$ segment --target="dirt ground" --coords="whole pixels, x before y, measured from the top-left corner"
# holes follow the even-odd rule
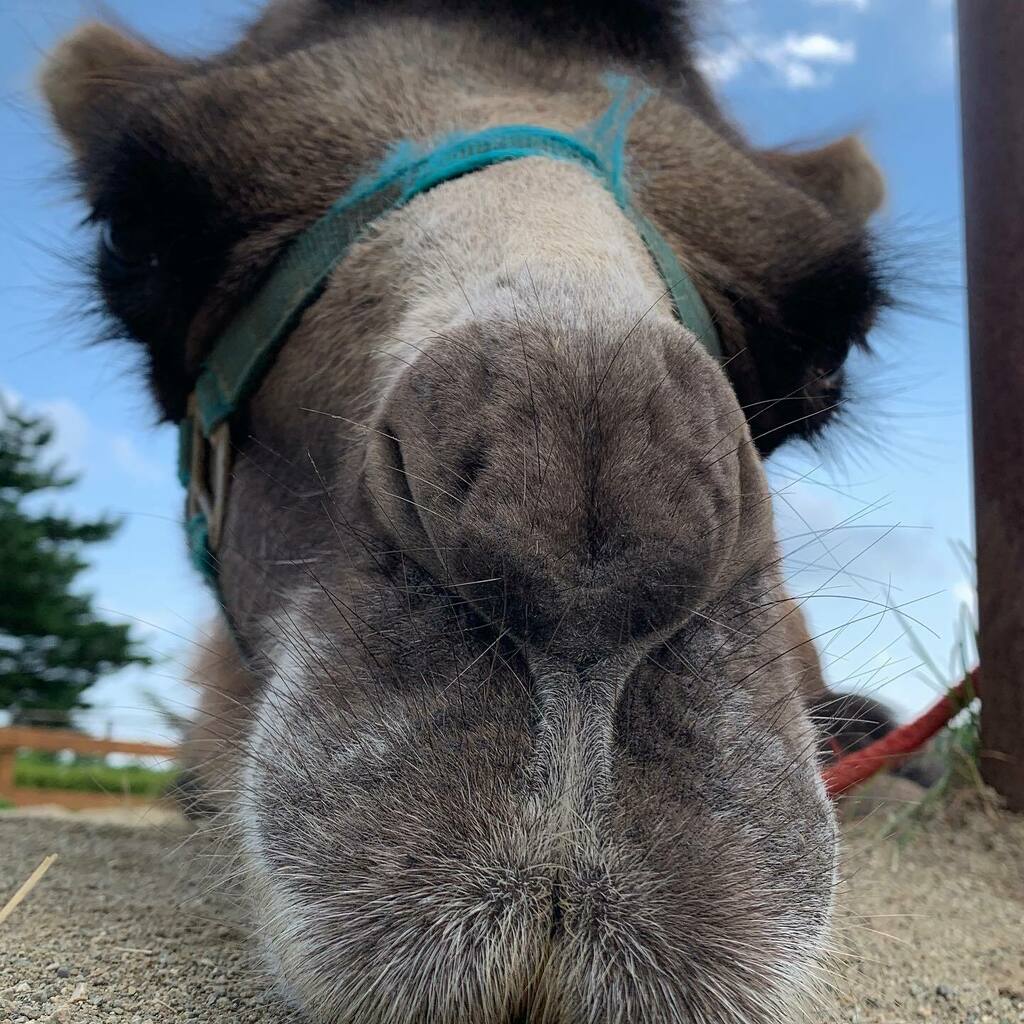
[[[255,973],[246,951],[245,932],[232,902],[211,887],[212,847],[194,839],[172,814],[145,828],[84,819],[0,814],[0,907],[48,853],[58,853],[58,861],[0,929],[0,1021],[141,1024],[206,1024],[212,1022],[279,1024],[292,1020]],[[943,818],[898,839],[886,834],[887,807],[847,827],[846,872],[837,934],[847,953],[835,961],[836,1008],[815,1014],[814,1021],[848,1024],[1019,1024],[1024,1021],[1024,820],[973,807],[951,810]]]

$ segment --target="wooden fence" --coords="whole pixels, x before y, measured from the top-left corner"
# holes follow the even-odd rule
[[[177,747],[150,743],[97,739],[69,730],[14,726],[0,729],[0,799],[21,807],[45,804],[55,804],[71,810],[125,806],[142,806],[152,802],[152,797],[115,792],[101,792],[16,786],[15,778],[16,755],[19,749],[55,752],[67,751],[84,755],[104,755],[116,753],[175,759],[178,753]]]

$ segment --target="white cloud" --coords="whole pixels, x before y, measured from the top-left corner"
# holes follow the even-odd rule
[[[58,398],[44,401],[29,407],[31,412],[41,414],[51,421],[54,428],[54,437],[50,453],[60,459],[67,469],[78,471],[82,469],[84,455],[88,444],[91,427],[89,419],[80,407],[74,401],[64,398]]]
[[[707,51],[698,58],[698,65],[703,74],[713,82],[720,83],[728,82],[737,76],[749,59],[749,55],[742,50],[736,43],[731,45],[716,52]]]
[[[47,454],[49,461],[59,461],[63,470],[73,472],[81,472],[85,452],[91,430],[90,421],[79,405],[70,399],[61,397],[34,403],[26,401],[20,393],[4,385],[0,385],[0,401],[12,407],[34,415],[40,415],[49,420],[54,430],[54,436]]]
[[[958,45],[958,39],[955,31],[949,30],[942,35],[941,46],[943,56],[952,66],[956,60]]]
[[[856,58],[856,44],[819,32],[800,34],[790,33],[778,38],[749,36],[715,51],[706,51],[698,60],[700,68],[712,81],[720,84],[734,79],[751,66],[757,64],[770,68],[787,87],[793,89],[820,88],[831,83],[831,69],[853,63]]]
[[[134,441],[126,434],[116,434],[109,439],[110,451],[119,467],[132,477],[143,482],[163,482],[167,476],[167,466],[159,465],[146,458],[139,450]]]
[[[20,393],[0,384],[0,400],[16,408],[22,408],[29,413],[45,417],[52,425],[55,434],[47,452],[48,460],[58,462],[64,471],[80,474],[95,463],[109,455],[116,467],[135,480],[144,483],[158,483],[167,479],[167,467],[152,461],[141,451],[131,436],[121,433],[113,434],[96,427],[77,403],[65,396],[37,401],[26,401]]]
[[[963,579],[953,585],[950,589],[951,594],[958,604],[964,606],[975,614],[977,599],[976,586],[971,580]]]
[[[813,6],[840,6],[849,7],[861,12],[866,10],[869,5],[869,0],[809,0]]]
[[[800,36],[788,34],[774,49],[781,57],[792,57],[812,61],[836,63],[851,63],[856,56],[855,45],[851,42],[843,42],[821,33],[812,33]]]
[[[838,40],[821,32],[802,35],[790,34],[777,41],[765,45],[758,55],[780,75],[788,87],[797,89],[826,86],[832,79],[826,68],[853,63],[856,56],[856,48],[853,42]]]

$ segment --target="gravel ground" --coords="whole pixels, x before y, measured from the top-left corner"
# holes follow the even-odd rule
[[[840,963],[838,1010],[833,1019],[850,1024],[919,1024],[923,1021],[957,1024],[1021,1024],[1024,1020],[1024,817],[1003,814],[974,800],[971,806],[954,806],[926,826],[896,830],[885,822],[887,805],[866,819],[845,825],[846,850],[843,893],[838,933],[849,954]]]
[[[209,881],[212,849],[170,816],[155,827],[139,828],[86,820],[0,814],[0,906],[48,853],[59,857],[43,880],[0,929],[0,1021],[141,1024],[206,1024],[212,1022],[279,1024],[292,1020],[253,970],[246,951],[245,933],[231,900],[215,893]],[[837,1009],[817,1015],[819,1020],[849,1024],[1019,1024],[1024,1021],[1024,820],[974,808],[957,811],[898,840],[883,835],[878,814],[847,827],[847,875],[838,935],[848,954],[837,962]]]
[[[47,854],[57,853],[58,860],[0,930],[0,1021],[105,1024],[250,1024],[281,1024],[292,1019],[254,972],[247,952],[246,935],[233,902],[217,894],[211,883],[210,845],[194,840],[176,815],[152,827],[135,827],[5,813],[0,818],[0,906]]]

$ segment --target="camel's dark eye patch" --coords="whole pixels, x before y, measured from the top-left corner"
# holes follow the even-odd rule
[[[187,331],[202,303],[222,275],[230,250],[242,233],[203,175],[173,152],[149,131],[137,129],[123,134],[110,148],[96,155],[85,176],[97,185],[91,220],[98,226],[95,276],[106,309],[120,333],[143,344],[147,349],[153,386],[167,417],[180,417],[190,387],[185,347]]]
[[[867,347],[867,336],[879,313],[892,304],[887,282],[871,239],[863,234],[849,240],[808,268],[801,268],[773,298],[768,308],[763,302],[732,296],[733,307],[744,325],[749,351],[757,370],[758,394],[741,394],[756,445],[765,456],[789,438],[813,439],[843,407],[844,364],[852,349]]]
[[[98,263],[99,273],[109,280],[128,277],[159,269],[159,258],[152,241],[134,230],[134,225],[112,220],[103,223],[100,229]]]

